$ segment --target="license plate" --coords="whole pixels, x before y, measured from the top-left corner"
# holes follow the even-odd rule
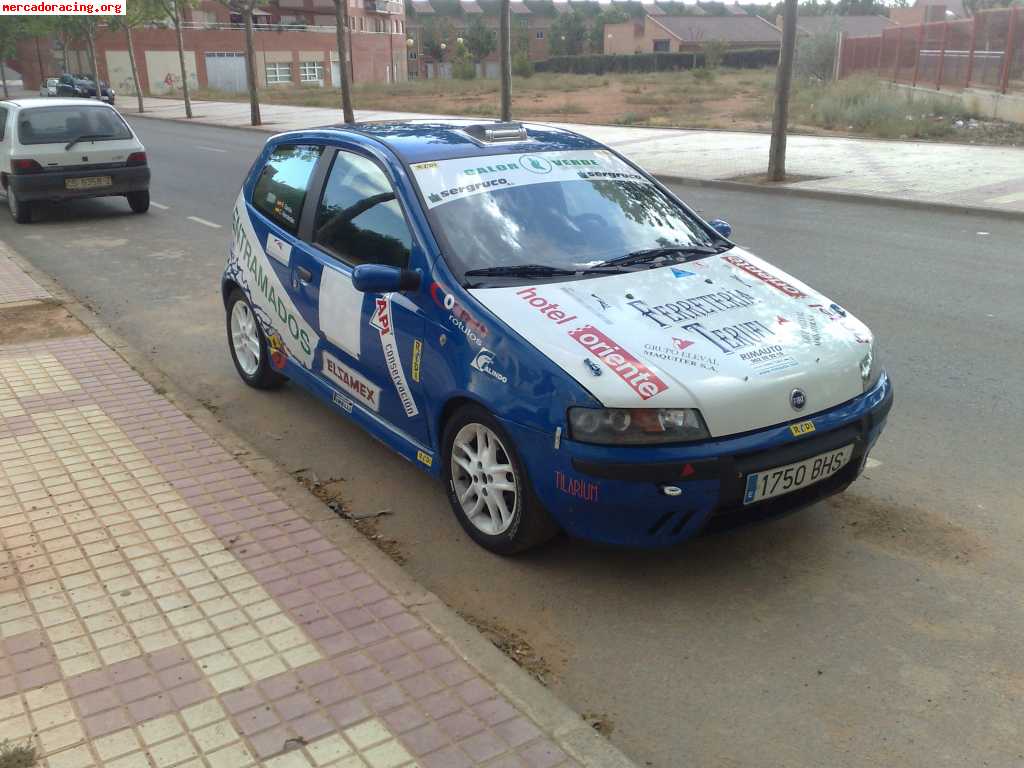
[[[70,178],[65,180],[66,189],[73,190],[91,189],[96,188],[111,186],[112,182],[110,176],[97,176],[95,177],[90,177]]]
[[[750,504],[795,491],[826,479],[841,470],[850,460],[854,446],[850,444],[805,460],[747,475],[744,504]]]

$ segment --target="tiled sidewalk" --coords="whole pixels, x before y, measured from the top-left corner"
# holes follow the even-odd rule
[[[82,336],[0,349],[0,739],[34,740],[49,768],[207,766],[214,768],[335,766],[346,767],[576,766],[561,749],[358,564],[350,560],[95,337]]]
[[[0,305],[18,302],[48,299],[50,294],[20,270],[5,254],[6,247],[0,242]]]

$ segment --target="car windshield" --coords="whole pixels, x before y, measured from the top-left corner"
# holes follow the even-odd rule
[[[56,78],[49,78],[46,82],[47,86],[54,86],[58,84],[59,80]]]
[[[61,143],[65,144],[82,136],[95,137],[96,141],[123,139],[131,139],[131,133],[124,121],[116,112],[106,106],[67,106],[44,107],[22,110],[18,116],[18,132],[19,142],[24,145],[35,144]]]
[[[505,277],[541,279],[573,274],[634,253],[672,249],[704,251],[718,244],[713,234],[709,234],[693,217],[639,173],[608,150],[592,150],[467,158],[415,164],[412,168],[448,264],[460,280],[471,271],[474,275],[530,264],[530,275],[506,269]]]

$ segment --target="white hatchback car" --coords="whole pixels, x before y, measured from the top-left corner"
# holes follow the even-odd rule
[[[6,192],[12,217],[19,223],[30,223],[33,203],[91,197],[124,196],[135,214],[148,211],[150,173],[145,148],[128,124],[114,108],[99,101],[76,98],[27,98],[0,102],[0,184]]]

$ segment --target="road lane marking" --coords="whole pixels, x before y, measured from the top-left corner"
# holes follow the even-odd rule
[[[211,228],[215,228],[217,229],[222,228],[220,224],[217,224],[196,216],[188,216],[187,219],[188,219]]]
[[[199,145],[195,145],[196,149],[220,153],[226,153],[228,150]]]
[[[151,206],[161,210],[168,210],[169,206],[158,203],[151,200],[150,203]]]
[[[991,204],[1007,204],[1020,201],[1024,201],[1024,192],[1013,193],[988,199],[984,202]]]

